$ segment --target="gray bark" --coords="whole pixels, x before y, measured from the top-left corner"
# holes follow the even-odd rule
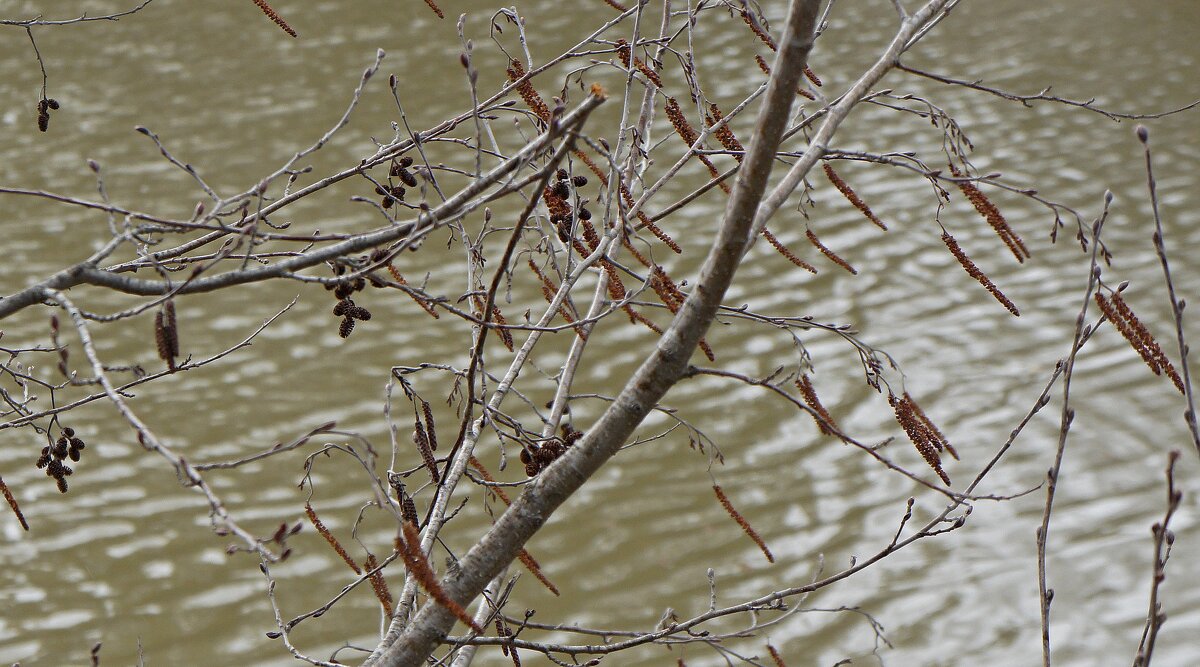
[[[812,43],[821,0],[793,0],[767,91],[749,149],[727,205],[723,221],[692,292],[655,349],[584,438],[533,481],[484,537],[461,559],[459,574],[445,577],[441,587],[462,605],[468,604],[517,555],[522,547],[562,503],[622,447],[651,409],[683,375],[699,341],[711,323],[749,243],[754,218],[766,187],[778,146],[785,130],[795,95]],[[392,644],[380,647],[365,664],[375,666],[413,666],[423,664],[450,630],[456,618],[436,602],[428,602]]]

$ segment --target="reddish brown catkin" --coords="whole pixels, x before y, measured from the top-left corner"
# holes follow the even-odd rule
[[[765,239],[784,257],[797,266],[814,274],[818,272],[816,268],[811,265],[797,256],[771,233],[768,229],[764,228],[762,234]]]
[[[1008,247],[1018,261],[1022,262],[1031,255],[1023,242],[1010,225],[996,206],[978,187],[975,183],[968,181],[958,181],[957,186]],[[951,165],[951,174],[956,177],[961,178],[963,174]]]
[[[945,484],[950,485],[951,481],[942,468],[940,458],[933,436],[915,415],[910,403],[905,399],[899,399],[893,394],[889,394],[888,400],[894,409],[896,419],[926,463],[934,470]]]
[[[765,31],[756,18],[752,16],[747,10],[741,10],[741,15],[744,22],[750,27],[751,31],[773,51],[777,50],[776,44],[773,38]]]
[[[310,504],[306,502],[305,511],[307,516],[314,527],[330,545],[343,560],[356,574],[361,575],[362,571],[338,541],[332,534],[319,518]]]
[[[718,140],[727,151],[730,151],[737,162],[741,163],[743,159],[744,147],[736,137],[730,127],[727,123],[719,129],[715,131],[715,135]],[[710,127],[720,122],[724,118],[722,113],[717,104],[713,103],[709,105],[711,114],[706,120]]]
[[[614,0],[603,0],[606,4],[620,12],[626,11],[627,9],[624,5]]]
[[[1149,367],[1157,375],[1166,374],[1181,393],[1185,393],[1182,379],[1150,332],[1118,293],[1114,292],[1111,301],[1098,292],[1093,296],[1101,310]]]
[[[1008,299],[990,279],[974,263],[962,249],[954,238],[947,232],[943,232],[942,239],[955,258],[969,275],[983,286],[990,294],[1014,316],[1020,316],[1019,310],[1012,301]]]
[[[379,564],[374,554],[369,554],[364,565],[369,574],[369,579],[374,592],[385,612],[386,616],[391,619],[393,611],[393,599],[381,571],[376,570]]]
[[[155,320],[155,340],[158,357],[162,360],[167,362],[169,368],[174,369],[174,361],[170,353],[170,344],[165,325],[165,317],[161,310],[156,313]]]
[[[654,265],[650,277],[650,285],[672,314],[676,314],[683,303],[686,297],[674,282],[659,265]],[[698,346],[710,361],[715,361],[715,355],[705,339],[701,337]]]
[[[293,37],[298,37],[296,32],[283,18],[278,15],[272,7],[268,4],[266,0],[252,0],[260,8],[263,13],[288,34]]]
[[[1113,292],[1111,300],[1118,313],[1122,315],[1136,334],[1143,347],[1147,350],[1160,368],[1172,381],[1181,394],[1185,393],[1182,380],[1157,341],[1149,330],[1130,308],[1119,292]]]
[[[803,70],[805,77],[809,79],[815,86],[819,87],[823,86],[823,82],[807,64]]]
[[[722,488],[718,485],[714,484],[713,489],[721,505],[729,515],[755,543],[761,550],[769,562],[773,563],[775,559],[764,541],[750,525],[746,519],[739,513],[734,508]]]
[[[531,574],[551,592],[556,596],[560,595],[559,591],[555,585],[544,575],[538,562],[526,550],[522,549],[518,555],[520,561]]]
[[[764,58],[760,55],[756,55],[755,58],[759,67],[767,76],[771,76],[771,69]],[[816,100],[815,95],[803,88],[797,87],[797,94],[810,100]]]
[[[403,537],[397,536],[396,540],[398,549],[404,557],[406,565],[429,596],[478,633],[483,634],[483,630],[467,613],[464,608],[451,598],[440,585],[427,559],[420,546],[420,537],[418,529],[410,523],[402,523]]]
[[[442,10],[435,4],[434,0],[425,0],[426,4],[435,12],[439,19],[445,19],[444,14]]]
[[[811,229],[806,231],[806,235],[810,243],[825,255],[828,259],[853,275],[857,275],[857,270],[846,261],[823,244]]]
[[[874,224],[886,232],[889,228],[875,215],[871,209],[831,166],[827,163],[823,163],[823,169],[828,179],[850,203]]]
[[[946,450],[955,460],[959,460],[959,456],[953,446],[949,443],[948,439],[936,425],[926,414],[919,404],[906,392],[903,395],[903,399],[907,401],[913,413],[920,422],[927,430],[932,437],[939,451]]]
[[[435,319],[439,319],[439,315],[432,305],[432,304],[415,293],[411,292],[404,292],[411,298],[422,307],[422,309]],[[408,286],[407,282],[395,266],[390,263],[387,266],[388,271],[397,283],[404,286]]]
[[[699,135],[687,120],[677,102],[674,98],[668,98],[665,107],[666,114],[677,133],[688,147],[694,145]],[[720,172],[706,155],[698,154],[698,158],[707,168],[712,178],[719,178]],[[717,184],[728,195],[731,191],[730,186],[723,181]]]
[[[786,667],[786,666],[781,656],[775,647],[769,644],[768,643],[767,649],[774,662],[777,667]]]
[[[534,88],[530,81],[526,79],[516,86],[519,94],[536,116],[544,122],[549,123],[552,114],[544,101]],[[513,59],[506,71],[511,81],[515,82],[525,76],[525,70],[520,61]]]
[[[839,428],[830,414],[820,401],[810,380],[807,375],[801,375],[795,382],[805,403],[815,412],[814,419],[821,433],[825,435],[837,435]]]
[[[640,71],[646,78],[659,88],[663,87],[662,82],[657,73],[651,68],[634,55],[633,60],[634,67]],[[624,39],[618,39],[617,43],[619,59],[627,70],[630,66],[630,58],[632,49]]]
[[[168,299],[164,304],[163,308],[165,320],[164,321],[164,327],[166,331],[169,353],[172,357],[176,357],[180,356],[177,321],[175,305],[173,299]]]
[[[14,496],[5,482],[0,477],[0,490],[24,530],[28,532],[30,528]]]

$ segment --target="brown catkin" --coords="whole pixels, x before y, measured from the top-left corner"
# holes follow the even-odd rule
[[[1111,301],[1098,292],[1094,296],[1101,309],[1122,335],[1156,375],[1166,374],[1181,394],[1186,394],[1182,379],[1150,331],[1131,309],[1118,292],[1112,292]]]
[[[391,619],[393,611],[393,599],[381,571],[376,569],[380,566],[374,554],[369,554],[364,564],[365,568],[369,573],[369,579],[374,592],[385,612],[386,616]]]
[[[410,297],[422,307],[422,309],[435,319],[439,319],[439,315],[430,302],[413,292],[406,292]],[[389,262],[387,269],[395,281],[399,284],[405,286],[409,285],[402,275],[394,265]]]
[[[730,127],[728,122],[719,129],[715,131],[715,135],[718,140],[727,151],[730,151],[737,162],[741,163],[743,159],[744,147],[736,137]],[[722,112],[715,103],[710,103],[710,116],[706,118],[710,127],[714,126],[724,118]]]
[[[634,67],[639,70],[642,74],[656,86],[661,89],[663,85],[657,73],[651,68],[634,55],[633,60]],[[628,43],[623,39],[617,40],[618,54],[625,68],[629,70],[631,52],[632,50]]]
[[[444,14],[442,10],[435,4],[434,0],[425,0],[426,4],[435,12],[439,19],[445,19]]]
[[[755,54],[755,58],[756,62],[761,70],[769,77],[771,73],[771,69],[764,58],[760,55]],[[798,87],[796,93],[810,100],[816,100],[815,95],[805,89]]]
[[[620,3],[615,0],[603,0],[604,2],[618,11],[623,12],[627,9],[624,5]]]
[[[155,322],[155,339],[158,357],[162,360],[167,362],[169,366],[173,368],[173,360],[170,354],[170,346],[165,327],[163,312],[161,310],[156,313]]]
[[[551,116],[550,110],[527,78],[516,86],[519,94],[536,116],[544,122],[549,123]],[[514,82],[522,79],[525,75],[525,70],[520,61],[513,59],[506,71],[510,80]]]
[[[819,87],[823,86],[823,82],[807,64],[803,70],[805,77],[809,79],[815,86]]]
[[[828,163],[823,163],[823,169],[828,179],[850,203],[874,224],[886,232],[888,227],[875,215],[871,209]]]
[[[518,555],[518,558],[528,571],[551,592],[556,596],[560,595],[559,591],[555,585],[545,576],[541,570],[540,564],[526,550],[522,549]]]
[[[0,491],[24,530],[28,532],[30,528],[14,496],[5,482],[0,477]]]
[[[807,375],[801,375],[795,382],[805,403],[813,410],[814,421],[823,435],[836,435],[840,429],[830,414],[820,401],[810,380]]]
[[[786,666],[780,654],[776,648],[768,643],[767,649],[774,662],[777,667],[786,667]]]
[[[173,299],[168,299],[164,304],[163,308],[164,312],[164,328],[167,330],[169,353],[172,357],[178,357],[180,354],[178,336],[178,331],[175,305]]]
[[[1020,316],[1019,310],[1012,301],[1008,299],[990,279],[973,262],[965,253],[954,238],[947,232],[943,232],[942,240],[966,272],[986,289],[992,296],[1015,316]]]
[[[1024,243],[1012,228],[997,207],[982,191],[975,183],[968,181],[957,181],[957,186],[980,214],[988,223],[1010,250],[1019,263],[1031,256]],[[963,174],[951,165],[951,172],[953,176],[961,178]]]
[[[403,538],[397,536],[396,545],[403,557],[406,565],[417,581],[430,597],[453,614],[461,621],[481,635],[484,631],[467,613],[463,607],[451,598],[440,585],[425,555],[421,550],[419,530],[413,525],[404,521],[402,524]]]
[[[307,516],[314,527],[325,539],[335,551],[343,560],[356,574],[361,575],[362,571],[330,531],[319,518],[310,504],[306,502],[305,511]]]
[[[817,274],[817,269],[797,256],[771,233],[765,226],[761,235],[783,256],[795,265],[814,274]]]
[[[428,438],[419,420],[415,424],[413,435],[413,440],[422,459],[423,463],[431,476],[432,481],[436,484],[440,482],[436,460],[433,455]]]
[[[953,446],[949,443],[948,439],[936,425],[926,414],[919,404],[905,391],[903,398],[908,404],[914,415],[929,433],[939,452],[943,449],[951,455],[955,460],[959,460],[959,456]]]
[[[425,422],[424,426],[431,450],[436,451],[438,446],[436,437],[435,426],[435,422],[430,404],[426,401],[422,400],[422,412]]]
[[[907,399],[897,399],[894,394],[889,394],[888,400],[894,409],[896,419],[908,436],[910,440],[926,462],[938,475],[945,484],[950,485],[951,481],[942,468],[935,439],[930,431],[915,414],[911,402]]]
[[[756,17],[752,16],[747,10],[741,10],[741,15],[744,22],[749,26],[753,33],[773,51],[777,51],[777,46],[774,39],[768,34],[760,24]]]
[[[750,525],[746,519],[734,508],[723,490],[719,485],[714,484],[713,489],[720,503],[727,513],[743,530],[755,543],[761,550],[769,562],[773,563],[775,559],[764,541]]]
[[[846,261],[824,245],[810,228],[806,231],[806,235],[810,243],[825,255],[828,259],[853,275],[857,275],[857,270]]]
[[[260,8],[263,13],[288,34],[293,37],[297,37],[297,34],[283,18],[278,15],[272,7],[268,4],[266,0],[252,0]]]
[[[665,106],[665,111],[676,132],[689,147],[695,144],[699,136],[684,115],[676,100],[668,97]],[[698,159],[706,166],[712,178],[718,178],[720,173],[708,157],[702,154],[697,154]],[[728,195],[731,191],[730,186],[723,181],[717,184]]]

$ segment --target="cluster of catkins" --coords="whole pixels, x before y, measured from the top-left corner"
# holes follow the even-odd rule
[[[522,448],[519,456],[520,460],[525,466],[526,474],[531,477],[535,476],[546,468],[570,448],[584,434],[565,422],[561,427],[562,436],[550,439],[539,445],[528,445]]]
[[[73,470],[62,462],[68,457],[74,462],[78,462],[81,457],[81,451],[86,447],[86,443],[80,438],[75,435],[74,429],[67,427],[62,429],[61,436],[54,444],[43,447],[36,463],[37,468],[46,470],[46,475],[55,479],[59,490],[63,493],[67,492],[68,486],[65,478],[73,474]]]
[[[415,176],[408,168],[413,165],[413,158],[406,156],[392,163],[389,174],[389,182],[387,187],[377,185],[375,192],[382,197],[381,206],[386,209],[403,200],[406,192],[403,186],[392,184],[391,178],[397,178],[405,185],[409,187],[416,187],[418,182]]]
[[[557,180],[552,186],[547,187],[544,194],[550,214],[550,222],[556,227],[559,237],[564,243],[569,242],[571,235],[571,226],[573,218],[577,216],[581,220],[590,220],[592,216],[591,212],[586,208],[581,206],[578,211],[574,211],[570,203],[572,185],[577,188],[585,186],[588,182],[586,176],[580,175],[571,178],[565,169],[558,169],[556,174]]]
[[[333,315],[343,318],[339,327],[339,335],[343,338],[347,338],[353,331],[356,320],[366,321],[371,319],[372,313],[364,307],[356,305],[350,297],[352,293],[363,290],[367,282],[364,278],[360,277],[353,280],[327,286],[328,289],[332,289],[337,302],[333,309]],[[345,272],[345,266],[338,265],[335,270],[339,275]]]
[[[60,104],[56,99],[50,98],[42,98],[38,104],[38,112],[37,121],[39,130],[43,132],[47,132],[50,116],[50,110],[59,110]]]

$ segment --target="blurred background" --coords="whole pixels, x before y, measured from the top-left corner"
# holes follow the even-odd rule
[[[45,135],[35,129],[41,74],[24,30],[0,25],[0,184],[95,198],[94,159],[116,204],[186,218],[203,194],[133,127],[143,124],[224,193],[247,189],[334,124],[378,47],[389,54],[347,130],[310,160],[318,174],[348,167],[392,137],[397,108],[383,81],[394,72],[410,126],[420,129],[470,108],[454,19],[465,12],[485,95],[501,83],[506,60],[488,38],[489,18],[502,4],[445,0],[441,21],[422,2],[273,2],[301,37],[285,36],[249,2],[221,4],[160,0],[125,20],[34,31],[60,108]],[[887,545],[911,495],[917,521],[941,511],[941,498],[817,431],[811,419],[768,393],[713,378],[684,382],[665,399],[720,447],[725,463],[712,465],[679,434],[624,451],[528,545],[564,596],[558,599],[524,575],[508,610],[537,610],[532,620],[629,629],[651,628],[670,606],[683,619],[708,609],[707,568],[715,568],[720,605],[810,581],[822,557],[826,575]],[[729,300],[760,312],[852,326],[902,367],[905,387],[954,443],[963,460],[946,468],[958,487],[973,478],[1035,402],[1057,361],[1067,353],[1088,273],[1072,220],[1052,245],[1053,214],[1024,197],[988,190],[1033,253],[1019,266],[960,196],[940,218],[1022,313],[1012,318],[946,252],[933,216],[937,201],[921,178],[903,169],[841,162],[837,169],[891,228],[886,234],[865,221],[820,175],[814,175],[809,225],[860,273],[850,277],[804,243],[805,218],[786,206],[771,229],[822,271],[810,276],[759,243],[740,273]],[[94,642],[103,642],[102,664],[134,664],[140,645],[147,665],[294,664],[282,645],[265,637],[275,626],[257,563],[212,534],[202,499],[180,485],[164,460],[145,453],[111,406],[98,401],[63,418],[90,443],[64,497],[33,463],[43,443],[28,430],[0,430],[0,473],[17,494],[33,532],[0,512],[0,663],[83,665]],[[1200,538],[1195,534],[1199,465],[1185,428],[1181,398],[1106,325],[1080,356],[1072,390],[1076,410],[1049,540],[1056,663],[1085,665],[1132,662],[1145,618],[1151,573],[1151,526],[1163,513],[1166,452],[1182,448],[1175,554],[1168,567],[1156,665],[1192,665],[1200,623]],[[468,344],[465,324],[431,319],[402,294],[379,291],[362,295],[376,317],[344,342],[321,287],[276,283],[178,300],[183,352],[201,358],[233,345],[296,296],[298,304],[250,347],[217,364],[143,387],[132,404],[156,431],[193,462],[228,460],[265,449],[330,420],[388,450],[383,404],[389,366],[432,360],[463,365]],[[768,639],[791,664],[1033,664],[1040,658],[1035,538],[1045,497],[1041,491],[1007,502],[978,502],[964,529],[925,541],[803,601],[808,610],[729,648],[763,657]],[[964,3],[905,59],[906,64],[1031,95],[1042,89],[1117,111],[1156,113],[1200,99],[1200,5],[1190,0],[1030,2]],[[1094,217],[1108,188],[1117,196],[1103,236],[1114,255],[1107,282],[1131,281],[1126,298],[1178,362],[1134,125],[1074,107],[1019,104],[894,72],[880,85],[928,97],[956,118],[975,144],[974,163]],[[10,293],[84,256],[109,236],[104,216],[34,198],[0,195],[0,293]],[[1148,121],[1175,285],[1185,299],[1200,300],[1199,112]],[[857,354],[839,337],[811,330],[800,334],[820,397],[844,429],[866,443],[897,438],[883,453],[929,478],[882,397],[864,383]],[[303,518],[302,453],[208,478],[238,519],[262,534]],[[832,97],[888,42],[896,22],[890,2],[839,3],[810,61]],[[699,22],[696,45],[700,84],[726,110],[762,81],[752,56],[766,52],[739,20],[717,11]],[[312,610],[337,593],[353,575],[314,531],[292,538],[293,556],[275,569],[285,619]],[[941,133],[926,121],[880,108],[862,108],[833,143],[846,150],[918,151],[937,168]],[[617,13],[600,0],[570,4],[532,0],[519,5],[535,63],[554,57]],[[720,366],[755,376],[799,363],[799,349],[788,333],[730,321],[709,335]],[[653,344],[653,335],[611,321],[592,337],[575,393],[613,394]],[[1055,455],[1061,390],[979,490],[1012,495],[1039,485]],[[324,659],[342,644],[375,645],[379,605],[364,586],[326,615],[299,625],[292,638],[304,652]],[[318,462],[312,504],[361,562],[366,553],[349,535],[359,506],[370,499],[355,463],[338,457]],[[364,181],[350,181],[286,210],[297,230],[356,231],[379,225],[378,213],[349,197],[372,195]],[[724,202],[714,191],[663,224],[686,248],[670,265],[676,281],[693,276]],[[149,316],[97,334],[107,362],[158,368]],[[458,254],[437,251],[443,236],[401,269],[454,299],[463,290]],[[639,650],[605,660],[620,665],[725,664],[717,652],[693,645]],[[548,401],[570,333],[539,346],[527,387],[532,401]],[[32,307],[3,322],[5,346],[49,343],[48,311]],[[131,3],[79,2],[66,9],[23,0],[4,4],[2,19],[117,11]],[[769,565],[714,500],[715,480],[771,547],[777,562]],[[450,438],[449,377],[421,374],[416,380]],[[463,550],[489,523],[476,502],[445,533],[450,547]],[[391,552],[386,518],[369,512],[357,535],[377,555]],[[99,290],[76,289],[71,296],[89,310],[107,312],[134,302]],[[656,211],[702,182],[694,171],[656,198]],[[576,426],[584,428],[605,404],[584,398],[571,404]],[[541,299],[528,282],[516,290],[509,318]],[[610,67],[583,74],[617,92],[621,79]],[[683,100],[687,92],[672,60],[666,92]],[[882,623],[886,646],[861,614],[832,610],[856,606]],[[498,463],[494,436],[477,453],[494,470]],[[507,664],[496,649],[484,649],[476,664]],[[547,100],[564,79],[537,80]],[[781,24],[784,3],[770,3],[765,15]],[[732,125],[744,139],[753,120],[749,113]],[[652,418],[641,431],[651,436],[670,424]],[[647,25],[658,26],[660,7],[650,2]],[[389,579],[398,595],[402,570],[393,565]],[[470,154],[450,148],[443,159],[463,161]],[[34,373],[56,378],[52,359]],[[508,359],[497,345],[491,371]]]

